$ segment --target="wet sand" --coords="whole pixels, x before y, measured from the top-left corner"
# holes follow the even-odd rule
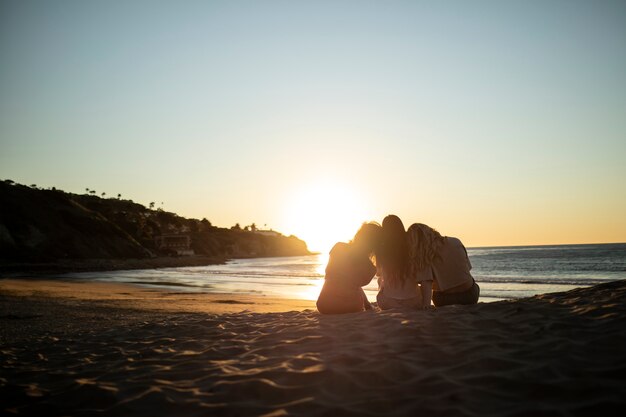
[[[313,302],[237,296],[230,294],[178,294],[126,285],[23,280],[0,280],[0,415],[206,416],[281,415],[326,416],[534,416],[623,415],[626,399],[626,281],[523,299],[466,306],[452,306],[430,311],[378,311],[325,317],[313,310]]]

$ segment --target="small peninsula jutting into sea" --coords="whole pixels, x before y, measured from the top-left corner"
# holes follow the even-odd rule
[[[41,189],[35,185],[27,186],[5,179],[0,184],[0,272],[52,272],[210,265],[233,258],[309,255],[306,243],[294,236],[285,236],[274,230],[259,230],[254,224],[242,227],[238,224],[230,228],[217,227],[205,218],[200,220],[187,218],[154,207],[154,202],[148,207],[128,199],[99,195],[87,188],[85,194],[73,194],[55,188]]]

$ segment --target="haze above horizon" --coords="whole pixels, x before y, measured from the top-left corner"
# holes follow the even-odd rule
[[[89,188],[141,202],[164,202],[164,209],[187,217],[206,218],[221,227],[252,223],[302,237],[315,250],[325,250],[336,240],[348,240],[362,222],[397,213],[407,226],[414,222],[427,223],[447,235],[460,237],[467,247],[616,242],[626,242],[626,33],[626,2],[612,1],[593,3],[564,1],[504,3],[493,1],[433,3],[396,1],[240,2],[136,2],[0,1],[0,178],[80,193]]]

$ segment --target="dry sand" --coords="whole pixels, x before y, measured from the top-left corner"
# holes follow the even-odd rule
[[[124,285],[0,280],[0,414],[13,415],[202,416],[239,415],[370,416],[624,416],[626,403],[626,281],[509,302],[447,307],[431,311],[408,312],[396,311],[359,313],[325,317],[310,309],[312,302],[206,294],[174,294]]]

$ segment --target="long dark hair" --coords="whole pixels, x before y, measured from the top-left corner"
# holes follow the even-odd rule
[[[388,215],[383,219],[382,226],[382,243],[376,254],[376,262],[383,270],[385,283],[393,287],[402,283],[406,276],[408,261],[408,248],[405,229],[401,219],[395,215]]]

